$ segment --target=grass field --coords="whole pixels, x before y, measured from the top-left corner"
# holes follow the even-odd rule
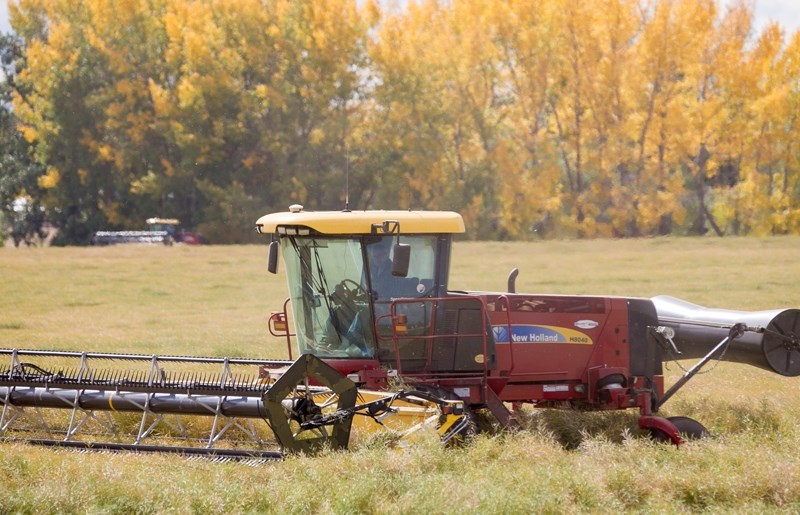
[[[380,439],[361,437],[352,452],[290,458],[283,462],[251,467],[161,456],[83,454],[10,444],[0,444],[0,513],[187,513],[327,513],[495,513],[652,512],[679,513],[694,511],[754,513],[800,511],[800,378],[786,378],[741,365],[724,363],[694,379],[665,407],[666,415],[686,415],[702,421],[715,436],[678,448],[652,443],[636,431],[635,413],[587,413],[542,410],[528,413],[524,429],[514,434],[488,433],[460,449],[441,449],[432,433],[405,449],[386,449]],[[285,278],[266,273],[266,246],[208,247],[121,246],[101,248],[0,249],[0,347],[247,357],[287,358],[284,343],[267,335],[266,316],[281,306],[286,294]],[[520,267],[517,291],[642,296],[669,294],[701,305],[750,310],[800,306],[800,237],[780,237],[764,239],[717,238],[577,241],[549,241],[529,243],[459,242],[454,247],[451,288],[503,291],[510,268]],[[678,365],[668,365],[667,385],[682,374]]]

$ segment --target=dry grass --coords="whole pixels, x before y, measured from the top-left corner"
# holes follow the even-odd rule
[[[706,424],[716,436],[678,449],[653,443],[635,434],[635,413],[529,412],[525,429],[515,434],[484,434],[462,449],[441,449],[431,433],[405,450],[387,450],[378,439],[362,438],[354,451],[310,458],[292,457],[284,462],[256,467],[185,460],[180,457],[82,454],[7,444],[0,446],[0,512],[43,513],[253,512],[276,513],[483,513],[646,512],[679,513],[695,511],[754,513],[800,511],[800,433],[798,426],[800,379],[785,378],[740,365],[722,364],[713,371],[695,378],[667,406],[668,414],[693,416]],[[0,250],[0,346],[6,347],[285,358],[283,343],[266,336],[265,314],[281,305],[285,294],[284,278],[267,274],[265,247],[133,247]],[[701,304],[739,309],[759,309],[800,306],[799,237],[760,239],[672,239],[538,242],[534,243],[457,243],[452,265],[452,288],[503,290],[509,269],[520,266],[519,291],[647,296],[668,294]],[[669,367],[668,385],[681,374],[679,367]]]
[[[0,338],[4,347],[173,354],[286,357],[285,346],[269,336],[266,330],[267,315],[271,310],[280,308],[286,296],[285,278],[266,273],[266,249],[255,246],[166,247],[156,245],[86,248],[0,249],[0,263],[4,278],[0,286]]]

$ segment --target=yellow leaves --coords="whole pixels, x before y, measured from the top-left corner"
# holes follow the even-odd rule
[[[318,128],[314,128],[309,135],[309,142],[314,146],[319,146],[323,141],[325,137],[325,133],[322,129]]]
[[[169,41],[169,45],[166,55],[169,62],[180,67],[182,72],[187,74],[196,73],[204,74],[227,66],[226,59],[230,61],[234,54],[225,54],[227,46],[220,24],[221,20],[215,19],[214,11],[216,2],[200,2],[171,2],[164,18],[164,26]]]
[[[99,156],[103,159],[107,161],[112,161],[114,153],[112,148],[108,145],[100,145],[97,150]]]
[[[242,165],[248,170],[252,170],[261,163],[261,159],[256,155],[251,153],[246,156],[242,159]]]
[[[185,25],[185,17],[172,10],[166,14],[163,19],[164,23],[164,28],[168,38],[171,41],[180,41]],[[180,50],[176,46],[175,50]],[[179,53],[175,52],[179,55]]]
[[[326,47],[328,42],[327,40],[326,33],[322,28],[317,28],[312,31],[312,37],[313,45],[321,49]]]
[[[177,86],[177,98],[179,107],[186,110],[195,108],[199,111],[203,110],[202,101],[203,103],[203,98],[202,91],[198,88],[198,84],[189,77],[182,77]]]
[[[167,159],[163,157],[160,161],[161,166],[163,167],[167,176],[171,176],[175,175],[175,171],[174,167],[171,162]]]
[[[367,0],[364,2],[364,6],[366,22],[370,25],[376,24],[380,21],[381,17],[381,8],[378,2],[374,0]]]
[[[154,194],[158,192],[158,187],[159,179],[157,175],[150,170],[146,175],[138,179],[132,181],[130,187],[130,192],[137,195]]]
[[[122,204],[116,201],[111,201],[102,198],[98,200],[98,207],[110,224],[122,224],[125,220],[121,212]]]
[[[53,167],[49,167],[44,175],[38,177],[37,182],[38,186],[43,189],[52,189],[58,186],[61,176],[59,171]]]
[[[285,103],[280,92],[273,87],[267,84],[258,84],[254,89],[255,96],[260,100],[261,107],[265,109],[270,108],[281,108],[285,107]]]
[[[128,78],[123,78],[115,83],[115,88],[118,94],[128,99],[133,98],[136,94],[136,87]]]
[[[210,37],[213,37],[213,33],[208,33],[197,31],[184,31],[183,44],[184,42],[183,56],[189,66],[202,69],[206,67],[213,67],[215,63],[213,54],[214,46],[209,42]],[[203,27],[210,30],[210,24]]]
[[[509,235],[527,237],[532,227],[549,225],[570,235],[648,234],[666,219],[689,226],[697,211],[698,185],[707,185],[706,198],[720,224],[747,226],[759,231],[795,227],[800,201],[792,196],[800,181],[800,157],[795,146],[800,128],[800,33],[786,45],[779,25],[770,26],[751,41],[746,39],[753,15],[744,1],[724,10],[715,0],[542,0],[533,4],[528,0],[425,0],[409,2],[394,10],[377,0],[73,0],[21,0],[10,8],[26,38],[28,67],[20,77],[32,91],[14,102],[23,136],[43,149],[71,148],[86,154],[85,161],[41,178],[49,187],[73,179],[76,167],[108,169],[116,185],[131,176],[131,193],[156,196],[156,178],[176,183],[200,173],[226,177],[253,176],[251,187],[268,176],[296,201],[323,202],[339,168],[342,148],[356,149],[353,162],[370,190],[390,185],[373,197],[413,207],[463,209],[472,222],[486,226],[489,220]],[[85,83],[85,92],[73,105],[86,111],[86,136],[65,135],[64,96]],[[734,162],[741,168],[739,184],[715,183],[719,169]],[[695,160],[703,145],[709,154],[704,167]]]
[[[166,118],[171,115],[173,108],[173,101],[168,90],[158,85],[153,79],[149,79],[148,83],[148,87],[151,99],[156,116]]]
[[[22,125],[18,127],[23,136],[28,143],[34,143],[38,138],[38,131],[34,127],[27,125]]]
[[[307,83],[311,83],[318,79],[318,72],[311,67],[304,64],[300,66],[300,74],[303,81]]]

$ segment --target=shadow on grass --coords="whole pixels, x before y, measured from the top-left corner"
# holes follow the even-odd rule
[[[568,406],[562,409],[550,408],[526,408],[516,414],[520,425],[517,430],[540,434],[553,440],[567,450],[573,450],[590,440],[601,439],[611,443],[620,444],[632,436],[640,438],[650,438],[649,433],[639,428],[638,423],[639,414],[634,410],[610,411],[583,411]],[[785,414],[765,399],[757,404],[739,403],[716,399],[704,399],[694,402],[677,402],[667,411],[657,414],[666,418],[675,415],[687,416],[696,420],[708,428],[712,438],[728,435],[755,434],[760,438],[779,437],[789,434],[793,429]],[[476,413],[481,433],[492,435],[502,434],[503,430],[487,409]]]

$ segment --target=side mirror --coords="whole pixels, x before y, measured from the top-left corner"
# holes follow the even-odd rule
[[[408,275],[411,250],[411,246],[407,244],[401,244],[399,243],[394,245],[393,249],[392,270],[392,276],[405,277]]]
[[[279,241],[273,241],[269,244],[268,267],[268,271],[273,274],[277,274],[278,265],[278,261]]]

